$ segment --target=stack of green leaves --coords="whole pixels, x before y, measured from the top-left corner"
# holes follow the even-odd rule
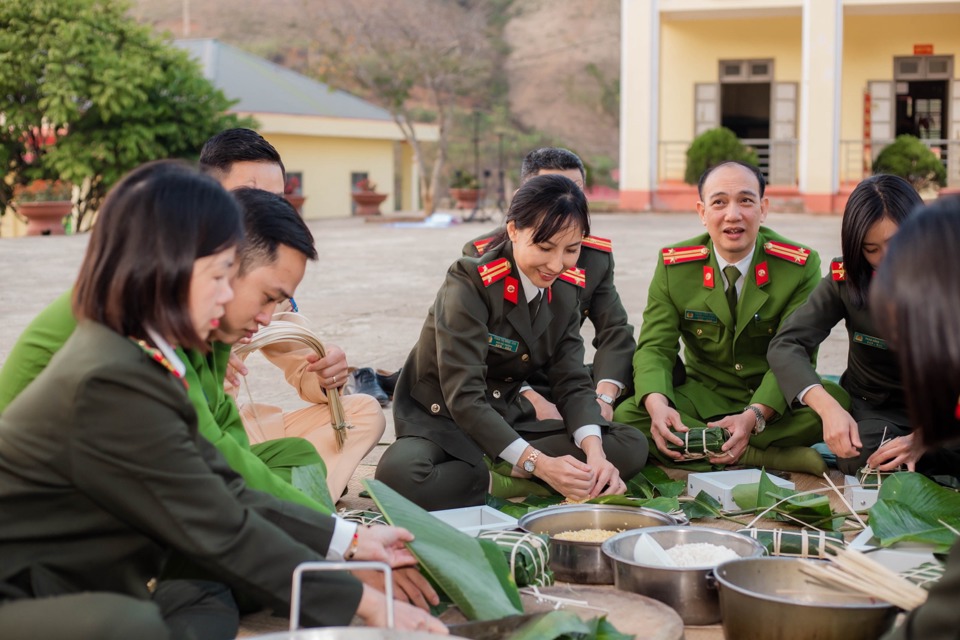
[[[714,427],[694,427],[685,432],[676,432],[677,436],[684,440],[684,443],[679,445],[667,440],[667,445],[670,450],[683,453],[687,460],[703,459],[712,454],[722,454],[721,448],[729,437],[728,432],[722,428]]]
[[[960,494],[951,489],[940,486],[920,473],[903,472],[895,474],[884,480],[878,494],[878,500],[869,511],[870,523],[874,536],[883,548],[904,541],[935,545],[937,552],[944,552],[957,541],[957,532],[960,528]]]
[[[834,515],[831,509],[828,496],[815,494],[799,495],[796,491],[779,486],[772,482],[766,472],[762,470],[760,481],[756,483],[738,485],[733,488],[733,499],[742,510],[760,512],[769,508],[774,519],[793,522],[829,531],[838,531],[843,524],[845,517]]]

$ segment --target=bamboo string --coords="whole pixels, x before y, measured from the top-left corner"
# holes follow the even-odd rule
[[[859,552],[850,548],[843,550],[834,550],[834,556],[827,558],[827,564],[804,560],[800,571],[828,585],[843,587],[861,593],[866,596],[881,599],[907,611],[917,608],[926,601],[928,592]]]
[[[867,526],[865,522],[852,506],[846,499],[842,492],[838,488],[836,484],[832,480],[826,471],[822,475],[839,498],[849,511],[854,516],[864,530]]]
[[[251,339],[249,343],[237,347],[235,352],[241,356],[251,353],[273,344],[288,342],[295,342],[300,343],[312,349],[321,358],[325,357],[326,352],[318,336],[309,329],[293,322],[281,320],[273,320],[271,324],[259,330]],[[332,426],[335,432],[338,451],[342,449],[347,436],[347,429],[352,428],[346,421],[345,412],[341,401],[339,388],[325,390],[330,410]]]

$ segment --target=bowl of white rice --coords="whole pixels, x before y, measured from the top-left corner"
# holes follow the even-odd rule
[[[687,625],[702,625],[718,623],[721,618],[718,594],[712,578],[713,571],[719,564],[740,558],[765,556],[765,549],[759,542],[745,535],[721,529],[681,526],[663,526],[634,531],[626,531],[610,538],[602,544],[602,552],[613,562],[615,586],[619,589],[636,593],[656,599],[674,608]],[[666,557],[661,561],[641,552],[648,540],[640,540],[644,534],[663,549]]]

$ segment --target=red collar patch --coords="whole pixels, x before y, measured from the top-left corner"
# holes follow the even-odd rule
[[[758,263],[755,267],[755,277],[757,285],[761,287],[769,283],[770,278],[769,273],[769,269],[766,261]]]
[[[504,299],[516,304],[518,303],[518,293],[520,288],[518,280],[510,276],[505,277],[504,295]]]
[[[703,286],[707,288],[711,289],[715,288],[715,281],[714,270],[711,266],[705,265],[703,268]]]

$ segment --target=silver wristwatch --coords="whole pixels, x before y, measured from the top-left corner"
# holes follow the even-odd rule
[[[758,435],[763,432],[766,426],[766,420],[761,410],[757,407],[753,405],[749,405],[744,408],[744,411],[750,410],[754,411],[756,422],[751,434]]]
[[[614,402],[614,398],[609,395],[601,393],[597,393],[596,396],[597,398],[607,404],[612,406]]]

